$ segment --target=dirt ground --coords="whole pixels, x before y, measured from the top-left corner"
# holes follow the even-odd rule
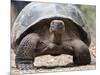
[[[96,45],[95,40],[93,41],[92,42],[90,46],[91,59],[92,58],[91,64],[83,66],[73,66],[75,65],[69,63],[72,63],[72,56],[68,55],[65,55],[63,54],[59,56],[54,56],[56,57],[48,55],[47,55],[36,57],[35,60],[34,65],[38,68],[34,68],[33,70],[27,70],[21,71],[17,69],[16,70],[15,61],[15,55],[11,49],[11,74],[14,75],[30,74],[34,73],[49,72],[58,72],[65,71],[63,72],[70,71],[74,71],[89,70],[95,70],[96,68]],[[45,67],[46,66],[48,67]]]

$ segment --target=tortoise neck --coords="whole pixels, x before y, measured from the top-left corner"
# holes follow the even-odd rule
[[[61,44],[62,42],[62,34],[58,33],[54,33],[52,32],[50,37],[50,41],[53,43],[57,44]]]

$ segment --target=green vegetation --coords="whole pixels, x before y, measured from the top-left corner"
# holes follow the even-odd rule
[[[88,5],[80,5],[79,7],[80,9],[83,13],[86,19],[87,24],[90,31],[95,37],[96,33],[96,6]]]

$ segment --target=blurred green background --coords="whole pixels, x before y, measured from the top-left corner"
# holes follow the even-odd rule
[[[91,32],[91,36],[95,38],[96,36],[96,6],[90,5],[80,5],[79,7],[86,19],[87,24],[90,32]]]

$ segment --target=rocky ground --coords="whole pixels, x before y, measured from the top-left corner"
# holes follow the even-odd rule
[[[11,74],[19,75],[31,73],[35,73],[48,72],[56,72],[61,71],[59,72],[64,71],[73,71],[88,70],[95,70],[96,68],[96,45],[95,41],[92,41],[90,48],[90,50],[92,61],[90,65],[80,66],[74,66],[72,63],[71,65],[72,61],[72,56],[66,55],[63,54],[59,56],[55,56],[54,58],[54,56],[46,55],[38,57],[35,58],[35,60],[34,65],[38,68],[34,68],[33,70],[27,70],[21,71],[17,69],[16,70],[14,59],[15,59],[15,55],[11,49]],[[46,66],[48,67],[45,67]]]

